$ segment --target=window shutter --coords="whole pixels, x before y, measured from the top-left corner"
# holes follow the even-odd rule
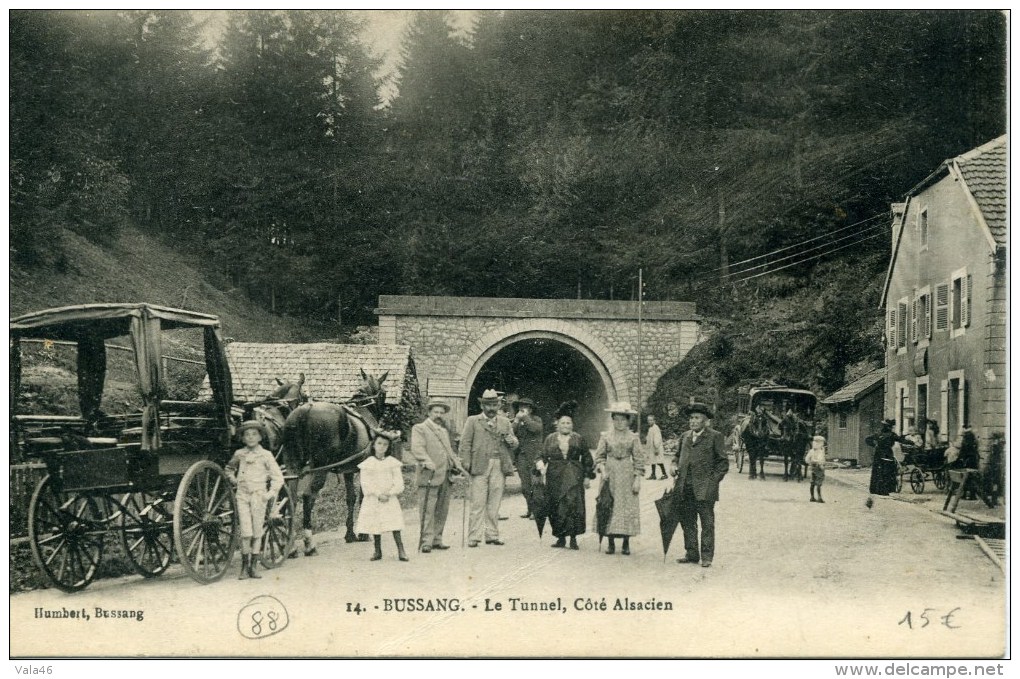
[[[936,307],[935,330],[939,331],[948,329],[949,313],[949,286],[946,282],[936,287]]]
[[[962,282],[961,299],[961,325],[965,327],[970,325],[971,298],[972,292],[972,276],[968,273]]]
[[[932,301],[930,293],[923,297],[923,304],[924,308],[923,312],[924,316],[923,338],[930,339],[932,334],[932,312],[931,303]]]
[[[887,335],[889,348],[894,350],[896,347],[896,310],[894,308],[889,310],[888,323],[888,331]]]
[[[911,325],[911,341],[916,344],[918,340],[918,301],[916,297],[911,301],[911,319],[910,317]]]
[[[898,325],[897,330],[897,348],[905,348],[907,341],[908,307],[906,303],[899,303],[897,310]]]

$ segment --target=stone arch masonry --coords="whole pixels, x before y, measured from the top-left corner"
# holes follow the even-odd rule
[[[682,359],[700,339],[700,318],[691,302],[644,302],[639,342],[637,303],[600,300],[568,300],[403,296],[379,296],[379,343],[411,345],[420,382],[429,396],[451,403],[453,421],[459,425],[466,416],[468,391],[482,366],[499,350],[515,342],[538,338],[560,341],[581,353],[591,362],[602,379],[610,399],[644,403],[663,373]]]

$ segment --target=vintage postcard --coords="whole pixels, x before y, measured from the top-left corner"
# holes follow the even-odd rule
[[[22,673],[46,673],[46,658],[561,658],[832,659],[879,675],[1001,674],[1008,647],[1006,506],[1008,269],[1006,14],[992,11],[360,10],[248,10],[10,11],[10,419],[10,653]]]

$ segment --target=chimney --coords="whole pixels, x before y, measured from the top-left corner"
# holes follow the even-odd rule
[[[896,241],[899,229],[898,226],[905,217],[907,202],[902,203],[892,203],[891,206],[892,215],[891,244],[892,249],[895,249]]]

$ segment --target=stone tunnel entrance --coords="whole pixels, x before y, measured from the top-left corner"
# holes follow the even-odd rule
[[[546,433],[553,431],[552,418],[561,403],[568,400],[577,400],[578,406],[574,428],[592,448],[597,443],[599,432],[605,428],[608,421],[604,411],[610,399],[604,379],[591,360],[580,351],[564,342],[548,338],[531,338],[517,340],[497,350],[482,363],[470,388],[468,403],[468,414],[480,413],[477,399],[485,389],[492,388],[511,394],[528,397],[535,401],[538,416],[542,418]]]

